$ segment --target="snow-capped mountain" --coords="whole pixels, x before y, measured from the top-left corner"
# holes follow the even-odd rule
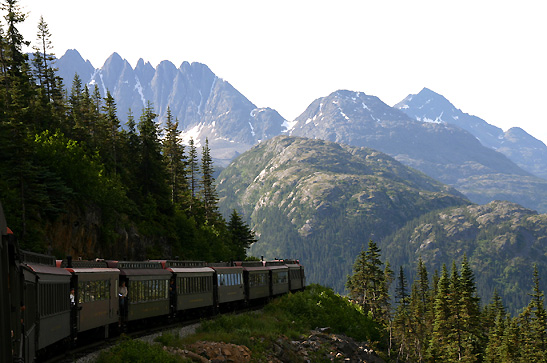
[[[58,61],[59,74],[65,81],[65,86],[70,90],[75,72],[91,90],[97,85],[103,97],[109,91],[116,100],[119,118],[125,122],[129,108],[137,119],[149,100],[152,104],[160,122],[164,122],[168,106],[179,123],[179,128],[183,133],[183,137],[187,142],[192,136],[198,146],[208,137],[212,155],[216,162],[226,165],[239,153],[245,151],[262,140],[268,139],[281,133],[285,121],[275,110],[268,108],[258,108],[229,83],[218,77],[205,64],[183,62],[179,68],[169,61],[163,61],[156,68],[140,59],[134,70],[129,63],[116,53],[109,57],[101,68],[94,68],[89,61],[85,61],[76,50],[69,50]]]
[[[396,108],[389,106],[376,97],[366,95],[362,92],[338,91],[316,100],[297,118],[288,132],[292,135],[328,140],[355,146],[369,147],[393,156],[397,160],[457,189],[473,201],[481,204],[496,200],[509,200],[536,210],[547,211],[547,204],[542,202],[543,198],[547,198],[547,181],[532,175],[518,166],[503,154],[481,144],[478,139],[469,132],[455,125],[431,118],[431,122],[417,121]]]
[[[522,168],[542,178],[547,178],[547,147],[544,143],[530,135],[520,128],[512,128],[505,132],[501,129],[488,123],[479,117],[467,114],[458,109],[443,96],[424,87],[418,94],[410,95],[394,106],[402,111],[412,118],[424,122],[448,123],[459,127],[468,131],[476,137],[483,145],[502,153]]]

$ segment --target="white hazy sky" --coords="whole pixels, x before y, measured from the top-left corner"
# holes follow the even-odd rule
[[[315,99],[339,89],[347,89],[377,96],[389,105],[395,104],[411,93],[417,93],[425,86],[443,95],[464,112],[478,116],[503,129],[518,126],[547,143],[547,113],[544,108],[547,96],[547,0],[503,1],[474,0],[444,1],[338,0],[334,1],[280,0],[273,1],[251,0],[170,0],[143,1],[139,0],[20,0],[20,4],[30,16],[20,29],[27,40],[35,42],[38,18],[42,14],[52,33],[55,54],[59,57],[68,49],[76,49],[97,68],[116,51],[134,67],[140,57],[156,66],[161,60],[171,60],[177,67],[184,61],[206,63],[215,74],[229,82],[258,107],[272,107],[289,120],[296,118]]]

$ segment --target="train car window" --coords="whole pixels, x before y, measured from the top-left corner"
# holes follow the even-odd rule
[[[111,288],[111,284],[110,280],[106,280],[105,283],[105,299],[108,300],[109,300],[111,296],[110,293]]]
[[[89,281],[85,281],[87,282],[84,282],[84,302],[86,302],[90,301],[90,290]]]
[[[129,301],[132,302],[137,302],[142,300],[142,288],[140,283],[142,283],[139,281],[132,281],[130,285],[129,283],[128,293]]]
[[[130,286],[130,298],[133,302],[137,302],[141,301],[142,297],[141,295],[142,295],[140,283],[140,281],[133,281]]]
[[[70,288],[69,283],[44,283],[39,285],[38,293],[39,295],[39,302],[40,316],[47,316],[68,310],[70,305],[69,294]],[[29,314],[34,314],[30,309],[27,315],[26,313],[26,318],[31,320],[34,318]]]

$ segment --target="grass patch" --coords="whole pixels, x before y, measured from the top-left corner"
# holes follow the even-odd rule
[[[184,363],[193,362],[190,360],[181,358],[166,352],[158,345],[151,345],[139,340],[131,340],[127,339],[108,350],[101,352],[97,360],[97,363]]]

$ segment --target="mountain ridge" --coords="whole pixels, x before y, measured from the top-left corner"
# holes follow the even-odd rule
[[[520,128],[514,126],[505,132],[500,128],[490,124],[479,117],[465,113],[456,107],[443,96],[427,88],[423,88],[418,94],[411,94],[392,107],[399,109],[412,118],[424,122],[443,122],[455,125],[473,134],[484,146],[497,151],[507,156],[521,168],[535,175],[547,179],[547,146],[541,141],[535,138]]]
[[[258,108],[230,84],[217,76],[204,64],[196,62],[182,62],[179,68],[167,60],[160,62],[156,68],[142,59],[138,61],[135,69],[117,53],[113,53],[105,62],[101,68],[94,68],[89,61],[85,61],[76,50],[69,50],[59,61],[59,74],[67,83],[72,81],[77,72],[83,83],[93,88],[96,84],[103,97],[108,89],[117,102],[119,116],[122,121],[126,120],[126,112],[130,109],[137,115],[146,105],[148,101],[152,103],[160,124],[164,123],[168,106],[174,118],[178,120],[183,139],[194,138],[198,147],[208,138],[212,156],[224,167],[236,156],[261,141],[281,133],[282,125],[285,121],[278,112],[270,108]]]

